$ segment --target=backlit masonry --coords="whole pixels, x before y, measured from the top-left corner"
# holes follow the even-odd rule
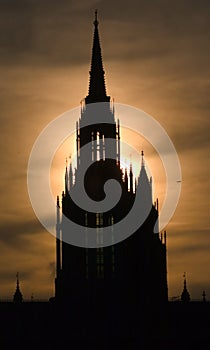
[[[65,189],[63,193],[61,202],[57,198],[57,231],[56,262],[55,301],[62,303],[71,303],[81,309],[89,310],[92,315],[92,308],[99,310],[109,310],[109,317],[115,320],[119,326],[119,314],[114,309],[125,312],[126,323],[143,320],[145,325],[150,318],[154,323],[157,315],[164,314],[164,309],[168,299],[167,292],[166,251],[166,233],[158,234],[153,233],[155,223],[158,218],[158,201],[153,205],[152,190],[152,181],[148,178],[145,167],[143,151],[140,157],[141,167],[139,177],[134,179],[132,164],[123,173],[120,162],[120,121],[115,119],[114,103],[106,93],[105,79],[98,28],[97,12],[95,16],[93,42],[88,94],[82,101],[80,118],[77,124],[76,138],[77,160],[77,166],[74,172],[72,166],[66,167],[65,180]],[[115,228],[113,224],[120,221],[128,214],[132,208],[137,188],[141,194],[141,203],[139,209],[139,216],[142,205],[151,208],[148,216],[139,229],[128,238],[119,243],[107,247],[91,248],[82,248],[71,245],[65,242],[67,236],[72,234],[66,227],[64,223],[66,217],[84,227],[100,228],[101,233],[103,227],[110,227],[110,236]],[[85,189],[90,198],[96,201],[104,200],[103,184],[112,177],[121,185],[122,195],[117,205],[106,212],[95,213],[83,210],[76,205],[71,197],[72,189],[77,190],[78,184],[78,175],[88,157],[91,164],[85,176]],[[105,115],[106,123],[100,123],[100,115],[97,116],[97,123],[92,124],[93,114],[93,104],[101,102],[100,114]],[[113,139],[112,149],[107,150],[107,139]],[[83,153],[82,147],[88,145],[88,152]],[[112,159],[106,155],[112,153]]]

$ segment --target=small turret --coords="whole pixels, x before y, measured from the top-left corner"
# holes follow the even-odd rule
[[[183,290],[181,296],[181,301],[185,302],[189,302],[191,300],[190,295],[187,289],[186,274],[185,272],[183,276],[184,278],[184,285]]]
[[[130,181],[130,192],[133,193],[133,175],[132,164],[130,164],[130,171],[129,175]]]
[[[65,193],[66,195],[69,191],[68,184],[68,177],[67,162],[67,157],[66,159],[66,164],[65,179]]]
[[[152,207],[152,191],[151,182],[149,178],[148,177],[146,170],[144,157],[144,153],[142,150],[141,155],[141,166],[140,173],[138,179],[137,187],[139,187],[142,193],[142,198],[144,201],[148,206],[148,207]]]
[[[70,161],[69,172],[69,190],[71,190],[73,186],[73,175],[72,164]]]
[[[21,303],[22,303],[23,299],[22,293],[21,293],[19,285],[19,274],[17,271],[16,278],[16,290],[13,297],[13,302],[18,304]]]
[[[202,296],[202,301],[205,302],[206,302],[206,293],[207,292],[203,291]]]
[[[127,168],[125,168],[124,178],[125,188],[127,192],[128,190],[128,179]]]

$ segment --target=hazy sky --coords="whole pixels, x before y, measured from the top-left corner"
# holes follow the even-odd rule
[[[187,272],[188,288],[192,298],[201,298],[204,288],[210,301],[210,229],[209,221],[210,201],[209,197],[210,171],[210,142],[209,138],[210,130],[209,110],[210,104],[210,27],[209,23],[210,5],[209,0],[179,0],[175,1],[159,0],[118,1],[24,0],[0,0],[0,78],[1,167],[0,274],[0,298],[12,296],[14,292],[16,271],[20,272],[21,288],[25,298],[29,298],[33,292],[36,298],[47,298],[54,294],[54,276],[55,242],[54,237],[44,230],[35,216],[28,197],[26,180],[28,160],[32,146],[42,129],[53,119],[67,110],[78,106],[81,99],[87,95],[93,28],[93,20],[95,7],[99,10],[100,34],[108,94],[114,97],[116,102],[128,104],[141,109],[158,120],[165,129],[175,145],[181,162],[183,179],[181,198],[176,211],[167,228],[168,236],[168,278],[169,296],[180,296],[183,285],[183,271]],[[65,164],[65,154],[54,162],[54,171],[62,175]],[[153,162],[152,155],[148,155],[147,162]],[[59,178],[61,185],[63,180]]]

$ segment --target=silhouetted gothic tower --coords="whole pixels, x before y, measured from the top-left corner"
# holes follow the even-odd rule
[[[106,93],[105,81],[98,28],[97,12],[95,12],[94,31],[90,77],[88,94],[81,104],[81,115],[76,126],[77,168],[73,172],[72,165],[66,167],[65,180],[65,190],[62,195],[62,204],[57,197],[57,218],[56,261],[55,300],[76,305],[81,309],[90,310],[94,309],[113,310],[117,310],[118,318],[121,311],[126,315],[134,311],[142,315],[151,309],[156,311],[160,309],[167,300],[166,251],[166,234],[153,234],[154,226],[158,218],[158,204],[154,205],[152,197],[152,183],[146,172],[143,151],[141,169],[139,177],[135,181],[131,164],[129,171],[121,169],[120,160],[120,125],[119,120],[115,121],[114,103]],[[64,238],[72,234],[66,230],[64,223],[65,217],[85,227],[101,228],[110,227],[110,236],[114,227],[114,223],[118,222],[127,215],[132,208],[135,198],[135,193],[138,188],[142,197],[142,205],[150,205],[151,209],[147,218],[139,229],[127,239],[118,243],[106,247],[92,248],[82,248],[66,243]],[[113,178],[120,184],[122,191],[121,198],[115,207],[103,213],[101,212],[96,213],[79,208],[71,197],[71,190],[77,190],[78,182],[78,177],[82,167],[88,157],[91,164],[86,173],[84,181],[86,192],[92,200],[99,201],[103,200],[105,196],[103,186],[108,179]],[[93,115],[94,105],[101,102],[101,110],[96,123]],[[111,149],[107,149],[107,139],[112,139]],[[87,152],[83,152],[83,146],[89,147]],[[112,158],[106,155],[112,153]]]

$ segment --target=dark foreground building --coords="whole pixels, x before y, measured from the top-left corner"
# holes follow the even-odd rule
[[[107,327],[116,315],[116,323],[119,323],[119,311],[127,315],[127,321],[134,316],[138,318],[143,314],[149,315],[150,321],[154,317],[153,313],[161,314],[167,301],[166,256],[166,232],[164,236],[154,233],[154,227],[158,218],[158,208],[153,204],[152,193],[152,182],[147,175],[142,151],[141,168],[139,178],[135,180],[131,165],[129,171],[122,172],[120,161],[120,121],[115,122],[114,107],[106,93],[105,83],[98,29],[97,17],[94,22],[94,34],[90,75],[89,92],[84,100],[81,110],[81,116],[77,125],[77,167],[73,175],[71,164],[69,169],[66,168],[65,181],[65,190],[62,196],[62,216],[60,220],[59,203],[58,197],[57,248],[57,274],[55,288],[55,302],[78,304],[78,308],[89,307],[92,311],[94,307],[100,312],[102,306],[107,313]],[[90,198],[99,202],[105,198],[104,187],[105,182],[110,179],[115,179],[120,185],[122,193],[119,201],[115,207],[110,210],[95,213],[83,210],[72,200],[71,195],[73,191],[79,194],[83,178],[85,182],[85,189]],[[140,199],[137,214],[141,215],[142,211],[146,208],[147,215],[141,227],[128,238],[118,243],[104,247],[103,244],[107,234],[112,237],[114,243],[115,224],[121,221],[132,209],[138,191]],[[80,224],[85,236],[85,230],[91,226],[96,232],[96,237],[90,238],[87,233],[87,247],[96,246],[92,248],[78,247],[65,243],[71,233],[66,217],[75,223]],[[84,176],[84,168],[88,158],[90,166]],[[131,222],[128,222],[126,229],[130,229]],[[85,145],[87,150],[82,150]],[[132,309],[131,316],[128,315]]]
[[[14,348],[41,349],[105,349],[109,348],[124,349],[146,349],[152,346],[158,349],[192,348],[192,344],[197,344],[197,348],[210,344],[209,340],[210,326],[210,308],[207,302],[191,303],[185,283],[182,302],[168,302],[167,286],[166,233],[154,233],[154,227],[158,219],[158,202],[153,205],[152,184],[146,173],[143,151],[141,157],[141,169],[138,179],[134,179],[132,165],[123,172],[120,162],[120,122],[115,120],[114,106],[106,92],[104,73],[98,29],[98,22],[96,13],[90,74],[89,91],[81,106],[81,116],[77,124],[76,142],[77,148],[77,167],[74,173],[71,166],[66,168],[65,187],[61,200],[57,198],[57,219],[55,295],[47,302],[24,302],[20,289],[18,280],[13,302],[0,302],[0,349]],[[116,180],[120,186],[122,194],[119,201],[115,207],[104,212],[97,212],[81,209],[72,199],[72,193],[80,193],[81,177],[87,160],[90,165],[85,175],[84,183],[86,192],[92,200],[100,202],[106,197],[102,186],[111,178]],[[148,213],[142,225],[129,237],[116,244],[114,234],[115,224],[124,219],[132,209],[138,192],[140,197],[139,214],[146,208]],[[67,243],[69,235],[73,233],[69,230],[68,219],[82,227],[84,241],[78,246]],[[112,244],[104,246],[105,228],[112,239]],[[92,238],[85,234],[90,227],[98,233]]]

